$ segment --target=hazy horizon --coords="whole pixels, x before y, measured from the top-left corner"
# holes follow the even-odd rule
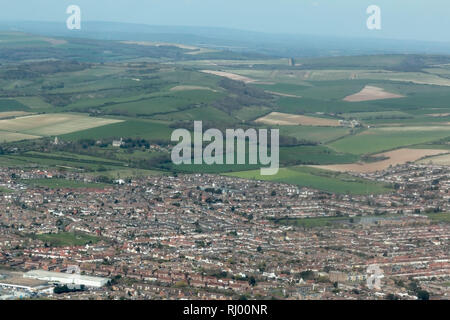
[[[450,42],[450,34],[446,31],[450,30],[450,5],[443,0],[416,1],[398,0],[394,2],[387,0],[342,0],[337,3],[331,0],[309,0],[299,3],[295,0],[248,0],[244,1],[178,0],[165,1],[161,0],[144,1],[140,0],[116,1],[112,4],[105,0],[90,1],[86,0],[67,1],[55,0],[16,0],[14,3],[3,1],[0,16],[1,21],[26,21],[59,22],[63,25],[67,19],[66,8],[73,4],[80,6],[82,11],[82,22],[98,21],[143,24],[153,26],[203,27],[237,29],[276,34],[319,35],[329,36],[398,39],[428,41]],[[367,7],[374,4],[381,8],[382,30],[367,30],[366,21],[369,16],[366,12]]]

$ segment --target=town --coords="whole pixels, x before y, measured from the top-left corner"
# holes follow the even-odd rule
[[[143,177],[117,181],[113,184],[99,184],[94,178],[78,173],[59,170],[5,168],[0,171],[0,294],[3,299],[49,297],[58,299],[312,299],[448,299],[450,278],[450,228],[448,217],[450,206],[450,172],[446,166],[406,164],[375,173],[356,175],[368,179],[394,185],[392,193],[374,195],[357,195],[335,194],[287,184],[249,180],[217,175],[201,174]],[[371,264],[382,268],[383,274],[380,289],[368,288],[366,270]],[[61,187],[33,184],[32,181],[61,182]]]

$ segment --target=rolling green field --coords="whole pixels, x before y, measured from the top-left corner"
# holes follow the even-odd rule
[[[341,127],[322,127],[300,126],[282,126],[273,128],[280,128],[280,134],[288,136],[293,137],[299,140],[304,140],[311,141],[319,143],[324,143],[344,137],[350,133],[350,129]]]
[[[333,193],[354,194],[371,194],[384,193],[392,191],[388,186],[371,182],[366,180],[359,179],[343,174],[336,173],[305,167],[290,167],[286,168],[281,168],[278,174],[273,176],[261,176],[259,170],[247,171],[231,173],[225,175],[248,179],[268,181],[293,184],[302,187],[307,187]]]
[[[11,142],[26,140],[38,139],[42,137],[39,136],[32,135],[26,134],[13,132],[5,131],[0,130],[0,143]]]
[[[0,112],[15,111],[29,111],[30,109],[25,105],[16,100],[10,99],[0,99]]]
[[[280,147],[280,161],[282,165],[297,164],[337,164],[352,163],[358,160],[358,156],[348,153],[338,153],[331,149],[324,146],[295,146],[291,147]]]
[[[357,112],[353,113],[343,114],[341,116],[346,119],[369,120],[376,120],[397,119],[404,119],[413,118],[413,115],[410,114],[405,112],[399,111],[380,111],[378,112]]]
[[[0,50],[12,49],[0,56],[0,112],[32,112],[33,115],[10,115],[0,121],[0,149],[0,165],[20,167],[36,166],[81,172],[111,178],[172,173],[225,173],[246,178],[290,183],[331,192],[360,194],[390,192],[388,187],[344,175],[296,166],[302,164],[325,165],[354,163],[363,160],[363,156],[406,146],[448,149],[442,140],[450,137],[450,58],[446,56],[418,55],[386,55],[309,58],[295,59],[296,65],[290,65],[287,58],[252,56],[231,51],[207,50],[194,51],[178,46],[157,46],[109,41],[74,39],[54,39],[15,32],[0,32]],[[177,166],[170,164],[170,138],[174,129],[191,128],[194,120],[202,120],[205,128],[231,129],[236,128],[278,128],[284,143],[280,149],[281,172],[273,177],[259,177],[259,165],[187,165]],[[334,121],[358,119],[362,128],[261,125],[253,121],[272,112],[326,118]],[[405,97],[393,99],[347,102],[344,98],[359,92],[368,85]],[[126,148],[111,148],[112,140],[121,138],[146,141],[130,141]],[[250,78],[248,83],[233,80],[229,73]],[[60,187],[59,183],[46,181],[46,187]],[[207,74],[205,70],[222,72],[222,76]],[[61,142],[58,146],[51,143],[56,135]],[[150,144],[156,144],[158,152],[150,151]]]
[[[9,119],[0,120],[0,141],[6,142],[33,139],[39,138],[43,136],[54,136],[107,125],[109,124],[121,122],[121,120],[117,120],[91,117],[84,115],[64,113],[59,113],[57,114],[46,114],[25,116]]]
[[[155,119],[159,119],[169,121],[217,121],[218,118],[225,123],[232,123],[236,121],[234,118],[223,111],[217,109],[210,106],[203,106],[201,107],[194,107],[184,111],[179,111],[166,114],[162,114],[154,116]]]
[[[127,119],[126,121],[105,126],[81,131],[61,136],[61,139],[69,140],[92,139],[99,139],[113,137],[118,138],[133,137],[146,138],[152,140],[162,140],[169,141],[173,129],[169,128],[169,123],[161,121],[156,121],[140,119]]]
[[[358,155],[365,154],[376,153],[405,146],[430,142],[450,136],[450,127],[444,127],[434,126],[432,127],[391,127],[375,128],[364,131],[356,135],[353,135],[333,142],[328,145],[336,151],[350,153]]]

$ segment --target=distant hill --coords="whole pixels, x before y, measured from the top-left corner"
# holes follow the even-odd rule
[[[63,22],[0,22],[0,30],[30,32],[47,36],[86,38],[102,40],[123,40],[169,42],[240,52],[248,52],[281,57],[305,57],[354,55],[400,53],[450,54],[450,43],[443,43],[405,40],[351,38],[302,35],[274,34],[222,28],[167,26],[155,26],[139,24],[108,22],[84,22],[80,31],[69,31]]]

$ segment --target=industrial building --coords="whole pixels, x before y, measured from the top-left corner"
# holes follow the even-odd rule
[[[87,287],[99,288],[107,284],[110,279],[108,278],[100,277],[88,276],[77,274],[64,273],[47,271],[43,270],[32,270],[24,273],[23,277],[28,278],[35,279],[52,283],[60,284],[65,285],[76,285],[80,286],[83,285]]]
[[[49,293],[53,293],[53,285],[50,285],[48,282],[30,278],[24,278],[23,273],[19,272],[3,271],[0,274],[0,300],[10,299],[14,299],[27,298],[37,294]]]

